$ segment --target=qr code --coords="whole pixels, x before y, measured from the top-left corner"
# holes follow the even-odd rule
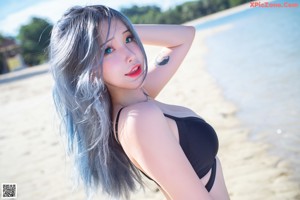
[[[17,184],[13,183],[2,183],[2,198],[4,199],[17,198]]]

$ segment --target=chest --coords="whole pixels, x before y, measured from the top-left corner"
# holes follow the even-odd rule
[[[215,130],[207,123],[203,119],[196,117],[178,117],[172,116],[165,114],[168,124],[172,133],[180,145],[185,154],[200,178],[204,176],[210,168],[213,161],[217,153],[219,144],[218,143],[218,139]]]

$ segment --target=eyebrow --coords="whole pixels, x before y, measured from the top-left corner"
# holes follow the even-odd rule
[[[129,31],[131,30],[127,29],[121,34],[125,34],[127,32],[131,32]]]
[[[102,44],[100,46],[101,48],[107,44],[109,42],[115,38],[113,37],[107,40]],[[121,33],[124,34],[131,31],[129,29],[128,30],[127,28],[126,30]]]

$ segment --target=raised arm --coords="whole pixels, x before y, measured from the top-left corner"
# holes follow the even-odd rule
[[[121,119],[119,126],[120,130],[119,139],[126,153],[135,164],[137,166],[158,183],[159,185],[171,200],[201,200],[199,199],[211,200],[212,198],[205,188],[203,184],[193,169],[175,137],[172,133],[160,109],[153,104],[145,102],[134,106],[134,108],[127,107],[123,110]]]
[[[191,26],[177,25],[135,25],[135,28],[141,39],[144,44],[151,45],[159,46],[163,47],[155,59],[154,63],[149,63],[149,69],[147,77],[145,83],[144,88],[152,98],[155,98],[159,93],[174,74],[182,62],[191,46],[195,33],[195,28]]]

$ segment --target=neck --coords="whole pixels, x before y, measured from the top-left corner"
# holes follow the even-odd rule
[[[148,100],[148,97],[144,91],[142,87],[137,89],[129,90],[121,90],[123,89],[117,90],[110,90],[108,86],[108,88],[111,96],[113,107],[115,107],[119,106],[124,107],[135,104],[140,102],[144,102]]]

